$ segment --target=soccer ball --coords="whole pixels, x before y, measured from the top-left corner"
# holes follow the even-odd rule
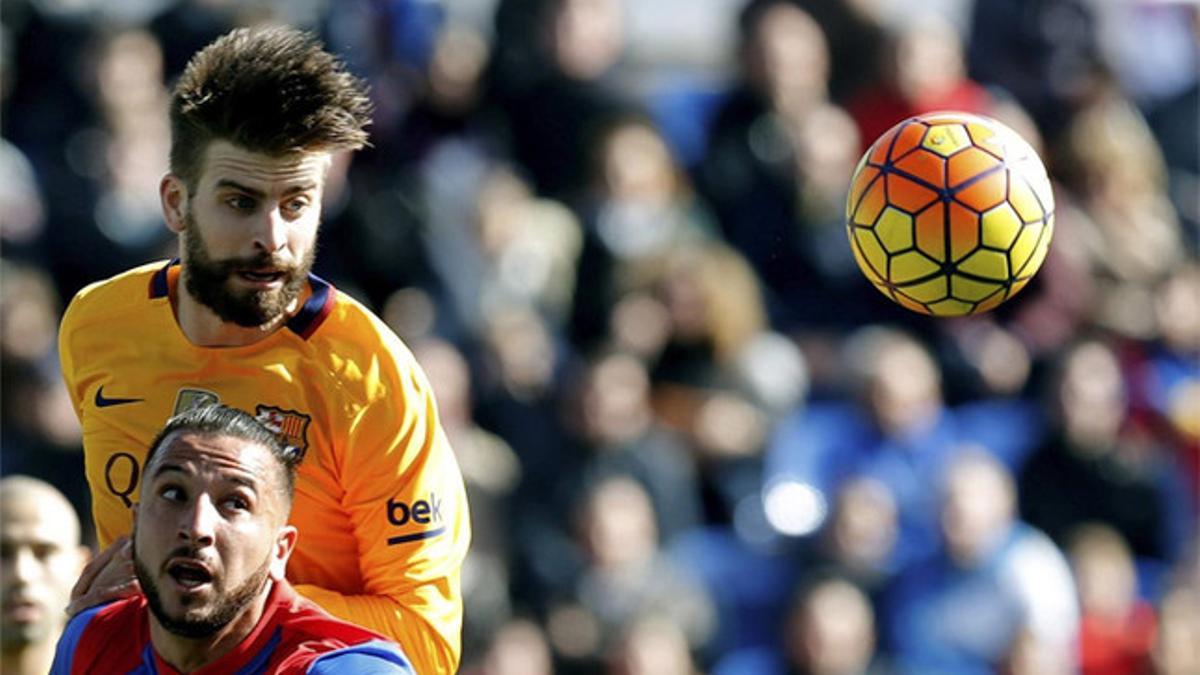
[[[855,259],[866,277],[886,296],[910,310],[937,316],[957,316],[988,311],[1011,297],[1027,284],[1045,260],[1053,233],[1054,205],[1048,174],[1034,150],[1012,130],[991,118],[959,112],[936,112],[907,119],[886,132],[865,153],[853,173],[846,209],[847,231]]]

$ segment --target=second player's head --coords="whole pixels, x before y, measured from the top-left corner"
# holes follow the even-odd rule
[[[270,588],[269,579],[281,580],[297,537],[296,529],[287,524],[300,455],[247,413],[224,406],[214,405],[190,410],[172,418],[153,442],[146,461],[140,501],[136,508],[133,538],[136,573],[158,626],[175,637],[202,639],[254,624]]]
[[[287,28],[237,29],[220,38],[193,56],[175,88],[170,107],[171,136],[170,171],[159,186],[167,225],[181,236],[184,284],[190,296],[213,312],[221,321],[244,327],[274,327],[295,305],[312,264],[326,174],[333,152],[358,149],[366,143],[371,106],[363,82],[347,72],[343,64],[306,33]]]

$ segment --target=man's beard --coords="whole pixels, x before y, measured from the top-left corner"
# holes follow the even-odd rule
[[[214,260],[200,234],[191,210],[185,216],[183,239],[187,262],[182,274],[185,288],[192,297],[209,308],[223,321],[249,328],[262,326],[275,320],[293,304],[299,296],[315,259],[315,244],[299,264],[287,265],[265,253],[253,257]],[[284,273],[282,288],[275,290],[250,290],[238,292],[229,288],[230,279],[237,271],[272,268]]]
[[[270,560],[266,560],[242,584],[217,598],[206,614],[198,618],[173,617],[167,614],[154,577],[138,556],[135,548],[134,555],[136,577],[147,599],[150,610],[164,629],[173,634],[184,638],[199,639],[211,637],[237,617],[256,599],[268,580]],[[184,547],[173,552],[166,558],[189,556],[190,550]],[[186,611],[191,599],[185,596],[181,601]]]

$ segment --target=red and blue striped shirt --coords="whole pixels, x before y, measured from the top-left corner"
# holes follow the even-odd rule
[[[343,674],[414,675],[414,670],[398,645],[369,630],[335,618],[300,596],[285,582],[275,582],[262,616],[252,633],[226,654],[191,675],[339,675]],[[117,674],[136,675],[179,675],[178,671],[159,656],[151,643],[149,625],[149,610],[145,596],[140,595],[92,608],[78,614],[69,622],[59,641],[51,675]]]

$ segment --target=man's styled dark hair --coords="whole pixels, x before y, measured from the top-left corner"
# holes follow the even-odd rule
[[[148,469],[152,459],[168,437],[177,432],[190,432],[210,436],[229,436],[266,447],[277,462],[283,479],[288,504],[292,503],[297,469],[303,458],[303,453],[297,448],[288,445],[282,437],[271,430],[249,414],[241,410],[220,404],[210,404],[189,409],[170,418],[152,441],[143,466]]]
[[[236,28],[194,54],[174,89],[170,109],[172,143],[169,168],[193,189],[198,181],[203,153],[210,142],[220,139],[254,152],[277,156],[299,151],[319,152],[361,148],[367,141],[366,127],[370,122],[371,107],[364,82],[347,72],[343,63],[327,51],[312,35],[286,26],[261,29]]]

